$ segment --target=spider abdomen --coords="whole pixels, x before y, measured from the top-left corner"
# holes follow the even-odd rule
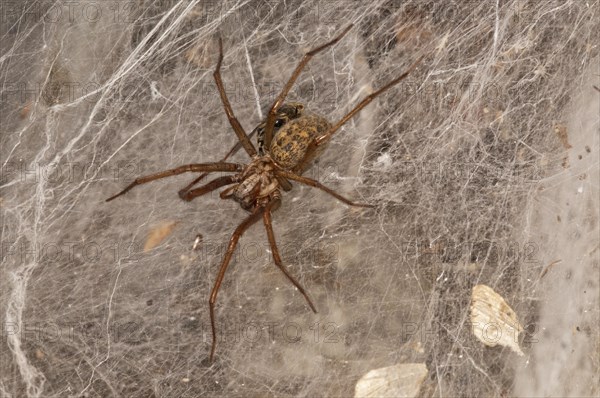
[[[304,159],[308,147],[312,140],[328,131],[331,125],[324,117],[313,114],[307,114],[295,119],[291,120],[282,127],[274,136],[269,149],[270,156],[279,166],[287,170],[293,169]],[[324,146],[321,146],[319,151],[310,154],[307,164],[315,157],[319,155]]]

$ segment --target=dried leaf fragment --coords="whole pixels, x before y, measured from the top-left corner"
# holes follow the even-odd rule
[[[36,358],[39,359],[44,359],[45,355],[46,356],[44,352],[42,350],[38,349],[36,349],[35,354]]]
[[[400,364],[388,367],[371,370],[358,381],[355,387],[355,398],[370,397],[413,397],[417,396],[421,385],[428,373],[426,366],[422,363],[411,363],[407,364]]]
[[[475,286],[472,291],[471,312],[471,324],[473,334],[484,344],[491,347],[498,345],[508,347],[520,355],[524,355],[518,343],[518,334],[524,330],[515,313],[501,296],[488,286],[480,284]]]
[[[20,113],[20,118],[23,119],[27,118],[31,110],[32,102],[30,99],[21,110]]]
[[[568,141],[568,134],[566,125],[558,124],[554,127],[554,130],[562,144],[565,149],[569,149],[573,147],[572,146]]]
[[[151,230],[146,240],[144,247],[144,252],[148,252],[157,246],[162,243],[163,240],[171,234],[174,228],[178,223],[175,221],[167,220],[169,221],[164,221],[159,224]]]

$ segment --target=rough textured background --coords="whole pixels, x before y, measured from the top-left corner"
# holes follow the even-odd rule
[[[591,85],[600,85],[598,1],[532,1],[376,2],[364,6],[355,1],[224,1],[71,1],[2,1],[0,73],[2,78],[1,217],[0,318],[2,322],[0,396],[58,396],[331,396],[352,394],[356,381],[371,369],[400,363],[425,362],[431,374],[420,390],[422,396],[598,395],[600,366],[599,303],[599,93]],[[285,264],[308,290],[320,312],[315,316],[271,261],[264,230],[256,225],[244,236],[220,292],[217,312],[220,339],[215,363],[209,365],[210,329],[207,300],[227,239],[245,213],[235,203],[219,200],[216,193],[185,204],[176,193],[194,177],[188,174],[139,187],[111,203],[103,202],[135,177],[187,163],[217,160],[235,143],[212,80],[220,33],[226,52],[222,72],[229,97],[243,126],[250,131],[258,122],[304,52],[328,40],[351,22],[356,25],[343,41],[312,60],[289,96],[334,121],[370,92],[401,73],[418,56],[426,57],[406,81],[382,96],[345,126],[308,174],[350,198],[377,204],[377,210],[355,210],[309,187],[295,186],[274,216],[275,230]],[[520,358],[508,349],[484,347],[469,331],[469,302],[473,285],[487,283],[506,299],[528,330],[519,337],[525,356]],[[162,222],[178,222],[163,244],[144,253],[147,236]],[[201,250],[190,250],[198,233],[204,237]]]

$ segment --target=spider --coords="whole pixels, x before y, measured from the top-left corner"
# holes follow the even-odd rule
[[[302,70],[313,56],[334,45],[354,26],[350,24],[334,39],[305,53],[269,110],[266,119],[248,135],[235,116],[224,89],[220,71],[223,58],[223,44],[219,37],[219,56],[213,76],[228,120],[239,141],[224,158],[217,162],[182,165],[176,168],[137,178],[123,190],[106,200],[110,201],[124,194],[136,186],[160,179],[189,172],[202,174],[178,192],[180,198],[187,201],[227,186],[220,194],[220,199],[232,199],[240,204],[242,208],[250,213],[238,226],[232,234],[209,299],[209,305],[212,335],[212,342],[209,359],[213,361],[217,338],[215,322],[215,306],[222,281],[239,239],[248,228],[262,218],[275,264],[303,296],[311,310],[317,314],[316,308],[305,290],[283,265],[277,246],[272,226],[272,214],[281,204],[281,190],[290,191],[291,181],[317,188],[350,206],[361,207],[373,207],[372,205],[352,202],[316,180],[301,176],[313,159],[321,153],[336,131],[379,95],[402,80],[417,66],[421,58],[416,61],[402,74],[365,98],[333,126],[323,117],[305,110],[303,104],[295,102],[284,103],[285,98]],[[251,159],[250,164],[226,163],[227,158],[241,147],[244,149]],[[198,188],[192,188],[208,174],[214,172],[230,172],[234,174],[218,177]],[[251,143],[250,136],[257,135],[257,148]]]

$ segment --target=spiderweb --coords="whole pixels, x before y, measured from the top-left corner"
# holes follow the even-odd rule
[[[352,1],[28,1],[2,2],[2,125],[0,317],[2,324],[0,391],[6,397],[99,396],[349,396],[357,380],[370,370],[399,363],[425,363],[430,374],[421,387],[421,396],[597,395],[599,370],[598,123],[600,69],[598,55],[599,1],[379,1],[362,4]],[[221,288],[217,308],[219,340],[214,364],[207,362],[211,339],[207,299],[229,236],[246,214],[233,201],[220,201],[217,192],[185,204],[176,195],[194,176],[184,175],[140,186],[109,204],[103,201],[137,177],[183,164],[216,161],[235,144],[211,75],[216,62],[218,34],[223,37],[225,52],[222,74],[230,101],[246,132],[258,124],[304,52],[336,36],[349,22],[356,25],[339,44],[312,59],[288,97],[335,121],[371,92],[397,76],[420,55],[426,58],[408,78],[346,124],[307,174],[354,200],[377,204],[376,210],[351,209],[321,192],[297,184],[272,218],[284,263],[310,293],[320,313],[313,315],[300,295],[273,264],[264,229],[258,224],[244,235]],[[488,284],[511,305],[526,330],[519,336],[524,358],[503,347],[486,347],[473,337],[469,323],[470,290],[477,284]],[[171,227],[156,247],[148,248],[148,235],[167,224]],[[196,251],[191,247],[199,233],[203,237]],[[240,150],[233,161],[248,161]]]

